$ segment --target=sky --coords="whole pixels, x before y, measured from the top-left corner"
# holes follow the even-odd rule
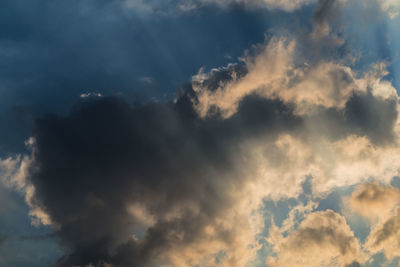
[[[400,54],[400,2],[395,0],[37,0],[2,0],[0,4],[0,267],[211,267],[395,267],[400,265]]]

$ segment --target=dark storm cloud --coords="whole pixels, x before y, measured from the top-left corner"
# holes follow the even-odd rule
[[[203,235],[205,226],[214,221],[225,209],[229,209],[232,201],[227,184],[239,187],[245,183],[245,177],[252,170],[247,170],[236,160],[242,156],[241,143],[262,137],[272,143],[281,133],[289,132],[303,138],[308,138],[304,120],[317,122],[321,136],[336,140],[350,134],[362,134],[379,144],[390,142],[394,120],[397,115],[394,102],[377,99],[370,94],[353,94],[343,110],[321,108],[321,112],[311,118],[295,116],[292,107],[278,100],[270,100],[253,95],[248,96],[241,100],[238,110],[231,118],[222,120],[217,109],[206,119],[199,118],[193,107],[196,96],[189,85],[174,103],[161,104],[153,103],[132,107],[120,98],[97,98],[84,100],[74,108],[68,116],[48,115],[37,121],[35,134],[36,142],[29,180],[36,188],[34,203],[49,214],[55,228],[55,232],[69,253],[58,261],[57,266],[83,265],[91,263],[110,262],[120,266],[153,266],[162,254],[172,248],[176,248],[195,243]],[[136,204],[133,209],[144,207],[152,222],[148,229],[143,227],[141,220],[130,213],[129,207]],[[235,233],[222,231],[215,236],[228,244]],[[224,69],[220,74],[217,70],[210,79],[210,83],[228,79]],[[177,211],[181,212],[179,216],[167,219],[170,214]],[[139,239],[130,238],[133,233],[141,235]],[[191,210],[194,205],[200,212]]]
[[[249,97],[242,102],[240,112],[226,122],[217,118],[206,121],[199,119],[192,108],[187,93],[174,104],[152,104],[133,108],[119,98],[103,98],[78,105],[67,117],[49,116],[37,121],[35,158],[30,179],[36,189],[36,201],[50,216],[64,245],[71,250],[71,254],[60,260],[59,266],[81,265],[103,261],[111,261],[120,266],[148,266],[153,258],[171,246],[181,246],[195,242],[201,234],[205,225],[211,222],[230,202],[224,182],[241,185],[243,173],[230,157],[230,153],[239,152],[237,145],[240,139],[253,137],[268,132],[272,138],[284,129],[292,129],[301,122],[293,116],[291,110],[280,102]],[[129,204],[138,203],[144,206],[155,219],[155,224],[144,234],[143,241],[130,240],[137,222],[128,212]],[[166,220],[167,214],[182,208],[182,215],[172,220]],[[197,214],[186,207],[197,206],[201,211]],[[230,238],[228,231],[222,238],[228,243]],[[182,240],[175,236],[176,232],[184,235]]]

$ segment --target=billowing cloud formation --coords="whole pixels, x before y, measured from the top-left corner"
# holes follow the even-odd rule
[[[37,121],[34,139],[31,139],[32,155],[23,179],[28,202],[37,221],[51,225],[68,253],[58,261],[57,266],[112,264],[118,266],[214,266],[243,266],[253,259],[259,246],[256,237],[263,225],[257,210],[265,197],[276,200],[281,198],[296,197],[302,192],[302,183],[310,176],[314,194],[321,195],[336,187],[356,184],[371,177],[387,182],[399,172],[398,127],[398,96],[392,85],[383,79],[386,73],[383,64],[374,65],[367,73],[359,74],[343,63],[320,59],[311,65],[298,63],[296,57],[296,40],[274,38],[257,54],[244,59],[244,64],[234,65],[196,75],[192,86],[187,86],[174,102],[131,106],[119,98],[100,97],[85,98],[66,116],[49,115]],[[350,264],[357,259],[359,252],[358,244],[342,217],[331,211],[311,213],[300,226],[285,238],[275,239],[274,245],[280,254],[273,264],[284,267],[302,238],[309,239],[307,246],[311,249],[323,244],[327,249],[316,262],[331,262],[333,257],[342,264]]]
[[[316,212],[309,214],[296,230],[289,233],[287,237],[283,237],[276,226],[273,226],[270,231],[270,242],[274,244],[277,257],[269,257],[267,264],[274,267],[283,266],[305,267],[308,266],[344,266],[348,264],[353,264],[362,257],[359,243],[348,225],[344,217],[330,210]]]
[[[278,102],[261,101],[253,99],[243,106],[243,111],[233,120],[222,124],[218,121],[203,121],[196,118],[186,95],[173,104],[154,104],[133,109],[120,100],[106,98],[86,103],[65,118],[48,117],[38,121],[35,148],[31,167],[30,180],[35,187],[35,203],[49,215],[58,234],[66,247],[71,249],[71,254],[59,262],[59,266],[82,265],[104,261],[123,266],[150,266],[159,262],[176,266],[208,265],[214,262],[218,254],[223,252],[220,261],[223,266],[241,266],[252,257],[256,246],[254,238],[261,225],[251,214],[252,208],[257,205],[248,195],[252,190],[252,176],[257,177],[253,171],[245,168],[246,161],[228,157],[229,153],[239,153],[239,146],[230,146],[243,136],[250,138],[258,130],[288,127],[288,123],[295,119],[283,113],[286,108]],[[272,112],[280,112],[283,119],[259,120],[241,133],[235,134],[242,122],[250,119],[253,104],[267,109],[262,113],[269,117]]]
[[[319,1],[312,19],[313,29],[303,38],[294,36],[274,37],[265,45],[258,46],[238,64],[233,64],[207,72],[200,71],[173,102],[130,105],[120,98],[85,93],[70,113],[64,116],[48,115],[36,121],[34,136],[29,142],[32,156],[11,158],[1,162],[9,183],[25,193],[35,224],[49,224],[67,252],[55,266],[142,266],[244,266],[254,258],[260,246],[258,235],[264,227],[259,209],[264,198],[276,201],[287,198],[296,198],[301,194],[303,181],[310,180],[313,194],[319,198],[336,187],[355,185],[372,178],[386,184],[399,173],[400,163],[398,116],[398,93],[387,79],[386,63],[374,64],[364,72],[352,69],[352,57],[338,59],[322,55],[308,48],[331,49],[342,47],[343,43],[331,26],[335,19],[335,11],[340,9],[335,1]],[[272,227],[269,241],[278,255],[267,260],[271,266],[315,266],[330,264],[356,266],[365,261],[357,240],[342,216],[330,210],[314,212],[315,202],[306,206],[297,208],[305,219],[296,227],[293,211],[280,229]],[[391,208],[388,217],[378,221],[365,247],[372,252],[379,251],[396,240],[398,216]],[[350,201],[358,212],[365,215],[363,203],[378,207],[392,197],[364,198],[360,192],[375,186],[368,185],[355,192]],[[309,1],[278,1],[283,9],[292,10]],[[276,1],[261,1],[275,8]],[[384,250],[390,258],[398,252]]]
[[[198,95],[199,100],[195,107],[203,118],[214,107],[220,109],[224,117],[228,117],[235,113],[240,100],[247,95],[254,93],[261,96],[272,99],[276,98],[282,100],[286,103],[291,103],[295,104],[297,114],[310,114],[320,107],[343,109],[348,99],[353,95],[359,93],[367,93],[377,96],[383,100],[396,100],[398,96],[394,87],[388,81],[382,81],[381,77],[385,75],[384,66],[376,66],[375,70],[365,74],[360,78],[347,66],[333,62],[318,62],[310,66],[296,64],[296,42],[283,39],[273,39],[258,56],[246,58],[244,62],[248,71],[242,78],[232,70],[232,80],[225,82],[221,82],[216,89],[210,90],[202,82],[208,77],[202,73],[194,77],[194,88]]]

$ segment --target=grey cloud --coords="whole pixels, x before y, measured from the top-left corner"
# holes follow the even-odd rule
[[[289,175],[286,179],[303,179],[297,174],[312,175],[303,171],[313,165],[319,152],[317,143],[340,142],[350,136],[364,137],[379,148],[394,143],[394,127],[397,116],[397,104],[394,97],[379,97],[373,89],[355,91],[339,96],[333,107],[328,97],[310,114],[298,114],[289,89],[286,96],[288,100],[251,92],[239,96],[236,110],[228,118],[224,117],[221,109],[216,105],[206,118],[200,117],[195,107],[202,101],[194,87],[199,80],[207,93],[216,93],[220,85],[241,81],[256,70],[263,76],[263,69],[249,69],[248,65],[238,64],[214,70],[210,73],[199,73],[191,86],[184,86],[175,102],[131,106],[120,98],[83,98],[67,116],[48,115],[36,121],[35,142],[28,180],[35,189],[30,205],[48,214],[55,230],[67,252],[57,266],[84,265],[101,262],[114,263],[120,266],[152,266],[161,261],[173,264],[179,256],[185,264],[199,264],[199,259],[208,262],[210,256],[196,255],[197,245],[218,242],[215,247],[209,246],[210,254],[227,249],[226,264],[240,265],[238,256],[247,245],[239,240],[245,227],[220,224],[221,217],[238,220],[234,215],[227,215],[241,198],[237,188],[245,188],[250,176],[258,177],[259,166],[253,166],[252,143],[264,148],[262,155],[275,173],[266,185],[265,193],[278,191],[274,175]],[[332,79],[332,94],[340,94],[341,87],[351,88],[356,80],[345,67],[327,63],[318,75]],[[334,163],[318,172],[321,187],[325,179],[333,179],[331,169],[342,163]],[[292,147],[309,156],[296,157],[285,150]],[[267,57],[254,66],[263,67]],[[187,254],[177,256],[178,249]],[[283,45],[284,59],[288,56]],[[290,171],[284,166],[292,163]],[[295,83],[302,83],[300,76]],[[338,149],[346,149],[340,143]],[[306,68],[305,73],[312,72]]]
[[[280,132],[296,127],[302,121],[291,114],[291,110],[280,102],[249,97],[242,102],[240,111],[227,122],[217,118],[204,121],[198,118],[187,95],[189,91],[174,104],[152,104],[133,108],[120,99],[106,98],[85,102],[78,106],[66,117],[48,116],[37,121],[35,147],[29,180],[35,187],[35,198],[31,201],[48,213],[63,244],[72,253],[59,261],[58,266],[83,265],[102,261],[115,263],[119,266],[151,266],[168,251],[198,242],[204,234],[205,227],[211,224],[215,232],[214,238],[225,244],[235,243],[235,229],[217,224],[219,218],[229,210],[234,199],[229,185],[240,188],[246,182],[245,177],[252,171],[242,169],[231,155],[239,153],[241,140],[250,140],[267,132],[272,141]],[[139,224],[140,206],[150,222],[146,227]],[[238,255],[230,255],[233,267],[236,263],[233,259]],[[128,211],[131,204],[134,208],[133,215]],[[139,237],[130,238],[134,233]]]

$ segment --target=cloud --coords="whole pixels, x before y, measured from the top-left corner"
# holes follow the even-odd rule
[[[390,18],[393,19],[397,17],[400,11],[400,5],[399,1],[393,0],[376,0],[377,2],[380,6],[383,11],[387,13]]]
[[[46,104],[67,106],[78,96],[80,101],[65,115],[48,114],[35,121],[35,130],[28,144],[31,154],[5,158],[0,161],[4,183],[23,193],[28,204],[33,224],[50,226],[66,252],[55,266],[109,267],[114,266],[244,266],[255,258],[261,245],[260,236],[264,227],[259,209],[265,199],[276,201],[295,198],[302,194],[302,185],[308,178],[315,198],[306,205],[293,208],[279,230],[273,225],[270,239],[278,255],[268,258],[271,266],[315,266],[333,264],[344,266],[360,266],[365,261],[357,240],[342,216],[332,211],[314,211],[318,203],[313,201],[339,187],[355,185],[373,178],[385,185],[400,172],[398,94],[388,78],[387,63],[379,62],[361,70],[356,67],[354,55],[350,54],[339,24],[344,1],[249,1],[245,0],[207,1],[137,1],[72,2],[66,5],[57,2],[51,6],[42,3],[36,7],[44,14],[34,28],[10,21],[16,28],[1,46],[10,42],[17,44],[10,50],[0,48],[0,55],[15,63],[6,68],[12,75],[4,74],[6,86],[25,86]],[[214,37],[204,38],[206,31],[195,31],[185,12],[206,12],[212,9],[216,16],[224,15],[215,5],[238,12],[245,12],[249,18],[264,8],[292,12],[304,6],[316,4],[309,26],[298,26],[299,34],[278,34],[263,45],[256,45],[236,63],[206,71],[202,68],[190,84],[185,86],[174,101],[131,105],[119,98],[111,97],[102,86],[128,91],[139,84],[152,93],[157,84],[172,88],[171,76],[184,79],[191,70],[184,54],[196,58],[206,65],[219,63],[213,56],[221,54],[219,49],[237,41],[227,38],[247,24],[235,15],[230,19],[241,24],[228,32],[221,19],[207,24],[221,28],[213,32],[223,41],[216,42]],[[371,211],[384,213],[374,224],[366,248],[371,252],[384,251],[389,258],[398,255],[398,213],[395,207],[397,191],[376,183],[357,188],[350,199],[353,209],[371,219]],[[283,20],[300,19],[304,14],[273,11],[263,15],[286,16]],[[180,30],[164,25],[171,14],[175,16],[171,25],[185,25]],[[58,101],[48,98],[49,91],[58,96]],[[66,26],[60,34],[54,25]],[[39,58],[44,48],[49,58]],[[25,68],[24,60],[36,63]],[[204,45],[206,39],[211,38],[210,46]],[[23,80],[17,73],[27,73]],[[371,197],[364,192],[375,192]]]
[[[361,75],[344,63],[323,58],[302,65],[297,57],[297,39],[273,38],[265,47],[259,46],[255,55],[244,58],[242,64],[233,64],[207,72],[200,71],[173,102],[130,106],[123,99],[112,97],[83,97],[67,116],[49,115],[37,120],[28,167],[23,186],[31,212],[38,223],[50,224],[67,252],[58,262],[57,266],[113,264],[117,266],[154,266],[162,263],[166,266],[208,266],[216,264],[223,266],[242,266],[253,260],[260,245],[256,236],[264,228],[258,210],[264,198],[275,200],[297,197],[302,191],[302,182],[311,177],[313,194],[320,197],[336,187],[355,185],[372,177],[386,184],[399,172],[400,156],[398,142],[398,96],[392,84],[385,80],[385,64],[376,64]],[[344,264],[356,264],[359,247],[343,218],[332,211],[310,213],[298,229],[288,220],[284,229],[293,231],[287,236],[273,241],[278,250],[292,253],[301,238],[309,239],[307,245],[311,252],[319,244],[328,248],[317,258],[307,255],[316,262],[331,262],[333,257]],[[291,258],[283,252],[272,264],[284,265]],[[311,207],[303,207],[309,214]]]
[[[197,0],[161,1],[157,0],[153,1],[133,0],[125,0],[123,5],[127,8],[131,8],[142,12],[169,15],[174,14],[167,11],[182,12],[190,12],[203,7],[206,5],[216,5],[223,8],[228,8],[234,5],[241,5],[249,9],[264,8],[274,10],[282,10],[288,12],[292,12],[302,7],[315,3],[315,0]]]
[[[293,12],[303,7],[306,7],[312,5],[317,5],[316,17],[320,18],[325,17],[320,21],[324,21],[335,15],[339,11],[338,7],[348,2],[347,0],[176,0],[178,1],[172,0],[150,0],[146,1],[140,0],[122,0],[111,4],[110,7],[119,7],[141,15],[146,15],[150,14],[160,16],[175,16],[180,13],[194,12],[202,8],[213,5],[218,7],[227,9],[233,6],[241,6],[251,10],[262,8],[272,10],[281,10],[287,12]],[[395,0],[372,0],[373,3],[377,3],[383,12],[384,12],[391,18],[396,17],[399,11],[399,3]]]
[[[311,4],[315,2],[315,0],[200,0],[201,2],[208,3],[216,3],[220,5],[225,6],[233,3],[237,3],[242,4],[250,8],[261,7],[272,9],[280,9],[284,10],[288,12],[291,12],[303,6]]]
[[[390,260],[396,257],[400,256],[400,247],[399,243],[400,233],[400,211],[398,207],[394,214],[385,221],[379,223],[373,227],[365,245],[366,249],[367,249],[373,253],[384,252],[385,256]]]
[[[196,93],[189,88],[173,103],[132,107],[119,99],[105,97],[85,99],[67,117],[49,116],[38,120],[28,181],[33,189],[30,201],[38,211],[35,215],[40,218],[48,218],[65,247],[72,253],[59,260],[58,266],[94,264],[102,261],[122,266],[150,266],[161,262],[168,266],[211,265],[218,259],[221,266],[241,266],[254,258],[258,245],[256,235],[263,229],[257,209],[264,197],[275,199],[298,196],[301,191],[301,184],[310,175],[313,179],[313,191],[316,195],[325,193],[337,186],[351,185],[373,176],[387,181],[399,172],[394,160],[398,150],[386,145],[394,142],[394,124],[397,114],[393,101],[366,93],[356,94],[349,98],[343,108],[345,112],[326,109],[312,117],[300,116],[288,105],[277,99],[270,99],[251,94],[241,100],[235,113],[225,120],[218,116],[205,119],[198,116],[191,103]],[[376,105],[382,113],[371,123],[387,121],[381,129],[364,124],[359,116],[375,110]],[[309,123],[315,121],[322,131]]]
[[[218,83],[216,88],[209,88],[205,81],[208,76],[214,76],[214,71],[208,75],[201,73],[193,77],[193,87],[197,94],[196,110],[202,117],[206,117],[210,110],[217,108],[225,119],[236,112],[239,102],[247,95],[256,94],[262,97],[281,100],[288,104],[294,104],[298,115],[311,114],[319,108],[330,108],[343,109],[348,100],[355,94],[364,93],[370,93],[383,99],[395,101],[398,97],[395,88],[381,79],[386,75],[384,63],[374,66],[372,70],[360,77],[348,66],[327,60],[321,60],[311,63],[312,65],[297,62],[299,51],[296,51],[296,40],[289,40],[285,38],[272,38],[270,42],[255,56],[243,59],[247,72],[240,76],[233,68],[231,72],[231,79]]]
[[[257,188],[254,184],[259,178],[248,166],[245,158],[231,157],[231,153],[240,153],[236,142],[244,137],[251,139],[253,130],[278,129],[284,126],[289,127],[290,114],[277,115],[288,119],[288,123],[282,123],[280,119],[275,121],[276,114],[286,109],[279,102],[254,99],[243,105],[243,112],[227,123],[200,120],[196,115],[187,96],[183,96],[174,104],[152,104],[134,108],[119,99],[109,98],[91,98],[66,117],[49,116],[38,121],[29,180],[35,189],[32,201],[48,215],[61,242],[72,253],[59,261],[58,266],[95,264],[101,261],[112,263],[118,266],[148,266],[161,262],[167,266],[210,265],[221,252],[224,256],[219,259],[222,266],[241,266],[254,257],[258,246],[255,238],[262,226],[258,216],[252,213],[258,206],[260,199],[254,192]],[[272,117],[269,121],[257,120],[241,133],[233,134],[251,115],[250,111],[254,105],[264,106],[263,115]]]
[[[383,76],[387,75],[384,63],[372,65],[370,69],[363,74],[353,71],[351,67],[340,62],[322,58],[311,62],[311,65],[296,63],[298,53],[295,40],[273,38],[266,46],[258,49],[256,54],[243,59],[244,65],[232,65],[205,73],[201,70],[198,75],[194,76],[192,85],[196,94],[192,101],[199,116],[206,120],[216,115],[228,120],[237,113],[243,100],[250,96],[281,101],[290,108],[301,123],[291,130],[281,134],[272,146],[260,140],[253,144],[253,157],[255,162],[261,162],[265,167],[261,171],[266,179],[271,182],[276,189],[271,195],[287,192],[287,196],[293,196],[295,192],[281,188],[279,182],[300,184],[307,175],[314,177],[313,184],[316,194],[328,191],[334,187],[350,185],[374,177],[384,182],[390,181],[399,172],[399,167],[393,159],[399,158],[398,135],[398,98],[396,90]],[[263,151],[269,151],[274,154],[275,160],[271,160]],[[272,177],[282,177],[276,182]],[[299,190],[297,185],[293,190]]]
[[[400,190],[394,187],[390,186],[384,186],[378,183],[368,183],[359,185],[348,200],[351,208],[358,213],[363,216],[372,220],[378,220],[386,219],[388,215],[392,215],[396,208],[400,203]]]
[[[398,96],[395,88],[385,78],[387,74],[385,62],[372,65],[365,71],[356,71],[351,60],[322,55],[318,49],[331,51],[343,46],[333,26],[339,9],[335,1],[319,1],[312,20],[313,29],[304,36],[275,36],[265,45],[257,45],[237,63],[206,71],[202,68],[190,84],[185,86],[174,101],[130,106],[125,100],[114,97],[92,97],[97,93],[84,93],[68,115],[47,114],[36,121],[33,137],[29,143],[32,154],[2,160],[10,184],[24,193],[34,223],[51,226],[66,252],[56,266],[185,266],[242,266],[254,259],[260,246],[258,235],[264,229],[259,209],[263,199],[277,200],[298,197],[302,192],[302,184],[309,178],[314,196],[321,197],[337,187],[354,185],[372,178],[387,184],[399,171],[400,154],[398,143]],[[268,259],[273,266],[301,265],[298,260],[303,259],[309,266],[323,264],[361,265],[359,244],[342,216],[331,211],[313,212],[316,203],[293,210],[280,229],[271,230],[271,240],[277,251],[277,257]],[[279,1],[279,7],[289,11],[309,2]],[[297,226],[293,220],[300,213],[307,218]],[[381,238],[370,246],[377,248],[388,239]],[[275,9],[278,2],[268,1],[263,3]],[[323,252],[315,254],[316,249],[321,247]],[[289,232],[288,236],[281,236],[282,231]]]
[[[35,193],[35,187],[27,180],[32,160],[30,156],[26,155],[24,156],[18,155],[15,157],[11,157],[4,159],[0,159],[0,181],[9,189],[13,189],[23,194],[26,202],[30,208],[29,214],[31,218],[32,224],[37,226],[41,224],[50,226],[51,222],[48,215],[33,201],[33,197]],[[32,148],[35,139],[31,138],[25,142],[26,146]]]
[[[343,216],[330,210],[325,211],[320,211],[309,214],[296,230],[292,231],[284,238],[277,227],[273,226],[270,231],[270,236],[268,240],[274,245],[274,249],[277,255],[276,257],[269,257],[267,261],[268,266],[293,266],[297,267],[314,266],[343,266],[357,263],[363,256],[358,242]]]
[[[312,38],[318,39],[323,38],[330,37],[328,42],[338,45],[342,45],[344,42],[338,35],[338,34],[332,31],[332,25],[338,24],[338,21],[341,15],[342,9],[347,1],[348,0],[320,0],[317,5],[313,13],[312,19],[314,30],[313,28]]]
[[[400,247],[398,241],[400,237],[400,211],[399,207],[400,203],[400,191],[399,189],[389,185],[383,185],[376,183],[368,183],[366,184],[359,185],[348,200],[348,202],[353,210],[365,217],[371,220],[372,228],[365,244],[366,249],[373,253],[384,252],[386,257],[390,260],[397,256],[400,256]]]
[[[91,92],[87,93],[83,93],[79,96],[82,98],[93,97],[102,97],[102,94],[100,93]]]
[[[221,6],[228,6],[236,3],[241,4],[249,8],[257,8],[280,9],[287,12],[291,12],[308,5],[317,5],[313,18],[317,22],[318,28],[317,30],[320,34],[329,32],[329,25],[326,23],[333,18],[339,15],[341,7],[352,1],[344,0],[273,0],[200,0],[198,1],[192,1],[190,5],[193,8],[187,9],[192,11],[194,7],[198,7],[200,3],[215,3]],[[396,0],[372,0],[373,4],[377,4],[381,9],[389,18],[394,19],[400,13],[400,3]],[[371,1],[359,1],[366,5],[372,4]]]

